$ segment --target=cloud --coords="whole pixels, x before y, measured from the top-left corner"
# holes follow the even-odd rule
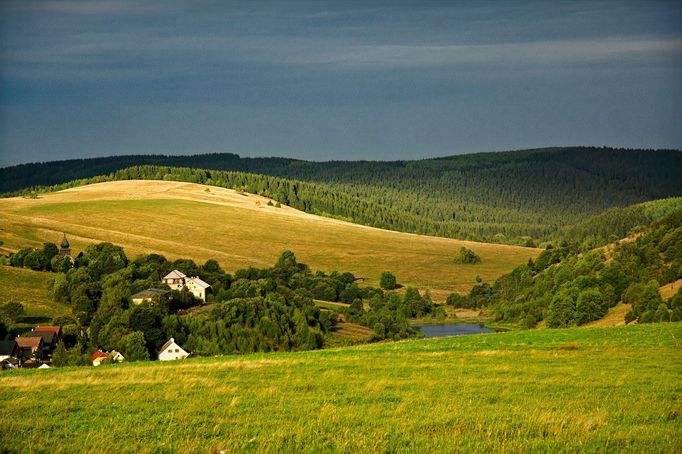
[[[485,44],[449,45],[361,45],[335,49],[331,52],[307,53],[288,57],[285,62],[296,64],[319,65],[331,65],[343,68],[365,69],[392,68],[412,68],[457,65],[480,64],[553,64],[607,61],[630,56],[646,56],[655,53],[682,53],[682,39],[654,40],[607,40],[559,41]]]
[[[57,1],[53,0],[37,1],[22,1],[6,1],[3,6],[9,10],[24,11],[33,13],[52,14],[85,15],[102,15],[138,13],[145,12],[162,11],[165,6],[161,3],[146,2],[131,0],[71,0]]]

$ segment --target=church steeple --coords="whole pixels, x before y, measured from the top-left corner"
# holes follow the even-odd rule
[[[71,252],[70,245],[67,239],[65,232],[64,233],[63,238],[61,242],[61,248],[59,254],[62,256],[70,256]]]

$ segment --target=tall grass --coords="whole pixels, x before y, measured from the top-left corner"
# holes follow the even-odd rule
[[[603,451],[678,452],[682,446],[682,323],[622,327],[527,331],[371,345],[321,351],[193,359],[172,363],[137,363],[75,369],[3,372],[0,376],[0,444],[8,450],[67,452],[101,451],[114,452],[320,452],[331,451],[356,452],[492,452]]]

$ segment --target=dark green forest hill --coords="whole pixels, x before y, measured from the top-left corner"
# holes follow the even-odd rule
[[[682,320],[682,290],[667,301],[663,300],[658,288],[682,278],[682,208],[678,198],[649,204],[648,208],[658,219],[639,229],[630,237],[601,249],[581,250],[578,244],[565,242],[556,247],[549,247],[534,260],[518,267],[510,273],[499,278],[491,285],[484,283],[474,286],[468,296],[453,294],[448,299],[448,304],[458,307],[481,308],[494,315],[496,320],[533,327],[543,319],[548,327],[565,327],[585,324],[603,317],[609,309],[619,303],[630,304],[630,309],[623,322],[637,321],[643,323]],[[635,210],[631,209],[623,212],[630,213]]]
[[[110,179],[149,178],[176,179],[243,189],[269,196],[303,211],[347,219],[359,223],[395,230],[465,239],[523,244],[554,238],[562,229],[609,209],[666,197],[682,195],[682,152],[673,150],[633,150],[577,147],[472,154],[425,160],[384,162],[360,161],[312,162],[280,158],[241,158],[233,153],[192,156],[133,156],[64,161],[16,166],[0,169],[0,191],[6,194],[37,186],[54,185],[73,180],[105,175],[104,179],[80,181],[72,184],[82,184]]]

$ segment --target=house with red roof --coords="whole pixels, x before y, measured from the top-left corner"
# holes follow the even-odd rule
[[[62,331],[60,326],[37,326],[31,331],[38,332],[54,332],[55,336],[60,337],[62,336]]]
[[[109,355],[105,352],[104,352],[100,350],[94,352],[91,356],[91,361],[92,359],[93,366],[98,366],[104,363],[108,359]]]

